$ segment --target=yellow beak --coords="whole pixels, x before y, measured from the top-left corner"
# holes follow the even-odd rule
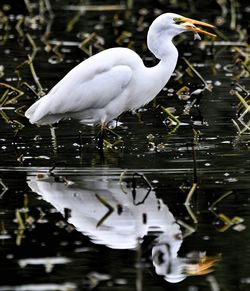
[[[204,275],[213,272],[213,268],[212,268],[216,263],[218,260],[218,258],[206,257],[201,257],[203,258],[199,258],[199,260],[198,264],[187,264],[186,269],[187,274],[193,276]]]
[[[184,18],[186,17],[180,19],[182,23],[180,25],[184,26],[186,29],[197,32],[197,33],[201,33],[214,37],[216,37],[216,35],[212,33],[206,31],[195,26],[195,24],[201,26],[203,26],[211,28],[215,28],[216,27],[212,25],[201,21],[196,20],[189,18]]]

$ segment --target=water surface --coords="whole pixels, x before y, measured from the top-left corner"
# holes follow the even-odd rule
[[[242,1],[234,1],[239,4],[237,18],[238,32],[232,26],[230,6],[224,24],[218,25],[219,35],[216,42],[203,38],[202,42],[194,41],[191,33],[176,39],[180,55],[177,67],[170,81],[155,100],[139,111],[141,117],[127,112],[119,118],[121,124],[113,130],[122,137],[123,142],[111,149],[105,148],[103,158],[97,148],[98,127],[83,126],[72,120],[61,121],[53,130],[48,126],[37,127],[28,123],[22,114],[37,98],[39,88],[26,64],[20,69],[20,81],[15,69],[33,53],[29,35],[38,47],[32,63],[45,93],[54,85],[73,67],[93,53],[114,46],[129,46],[139,53],[147,66],[153,66],[157,62],[146,49],[145,42],[148,25],[161,12],[172,11],[195,18],[218,24],[223,23],[222,12],[216,1],[210,1],[206,4],[178,1],[178,6],[161,1],[136,1],[132,10],[128,10],[125,2],[105,2],[51,1],[54,19],[51,23],[50,12],[35,3],[28,8],[18,2],[4,1],[0,6],[8,22],[1,22],[1,34],[0,65],[3,69],[0,82],[22,90],[24,94],[13,103],[1,104],[1,108],[0,129],[0,180],[2,192],[0,202],[1,239],[0,290],[144,290],[248,290],[250,282],[249,273],[249,155],[249,130],[239,133],[245,126],[238,121],[239,101],[230,91],[242,87],[249,91],[249,77],[246,72],[239,77],[242,69],[237,63],[237,48],[246,52],[247,35],[241,34],[249,16],[249,7]],[[186,85],[192,91],[205,88],[203,82],[188,66],[186,60],[192,64],[212,90],[204,90],[202,94],[192,96],[187,101],[179,99],[176,92]],[[181,126],[170,125],[161,107],[175,107]],[[97,33],[82,50],[77,46],[93,32]],[[98,7],[81,5],[117,5],[101,9],[107,11],[91,11]],[[194,193],[189,206],[183,204],[192,188]],[[191,264],[195,271],[191,277],[185,273]],[[1,97],[6,93],[6,87],[0,86]],[[14,27],[18,23],[22,29],[23,35]],[[16,93],[10,90],[8,98],[15,97]],[[249,123],[249,116],[245,115],[244,122]],[[86,11],[79,13],[80,7],[85,7]],[[25,22],[17,22],[25,15]],[[186,109],[194,102],[188,114]],[[245,98],[247,92],[239,91]],[[46,39],[45,31],[50,32]]]

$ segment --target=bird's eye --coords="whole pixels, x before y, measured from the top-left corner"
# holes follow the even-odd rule
[[[175,24],[181,24],[183,22],[182,18],[179,18],[177,17],[173,19]]]
[[[156,262],[159,266],[160,265],[164,263],[164,253],[162,251],[158,251],[155,255]]]

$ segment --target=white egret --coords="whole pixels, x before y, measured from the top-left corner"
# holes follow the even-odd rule
[[[63,181],[55,180],[53,176],[46,176],[42,177],[38,175],[36,176],[30,176],[28,182],[29,187],[46,201],[53,205],[60,213],[65,214],[65,209],[70,209],[69,223],[75,226],[77,230],[90,237],[93,242],[97,244],[102,244],[114,249],[136,249],[138,242],[138,238],[143,239],[146,235],[154,233],[157,235],[161,233],[167,233],[171,241],[171,248],[178,250],[182,242],[180,226],[176,222],[174,217],[162,200],[157,198],[155,191],[153,189],[149,190],[147,184],[143,187],[136,187],[136,197],[133,196],[133,189],[124,182],[123,187],[119,184],[119,181],[105,175],[96,177],[88,176],[82,176],[76,179],[72,176],[68,185]],[[111,210],[97,198],[101,196],[103,200],[114,209]],[[121,208],[118,212],[118,204]]]
[[[142,60],[137,53],[127,48],[113,48],[105,50],[85,60],[75,67],[44,96],[34,103],[25,113],[30,122],[42,125],[55,123],[62,119],[71,117],[80,120],[81,123],[90,124],[104,124],[114,119],[124,112],[137,109],[142,106],[150,102],[161,90],[165,86],[174,70],[178,59],[178,52],[172,40],[178,34],[188,31],[193,31],[197,37],[197,33],[203,33],[214,37],[214,35],[195,26],[195,24],[208,27],[213,27],[212,25],[199,21],[184,17],[180,15],[172,13],[165,13],[156,18],[150,26],[147,37],[147,43],[149,50],[161,61],[155,66],[150,68],[145,66]]]
[[[134,198],[133,189],[124,183],[123,188],[113,176],[100,175],[98,178],[91,176],[84,176],[71,180],[66,185],[65,181],[55,181],[54,177],[37,175],[29,177],[28,184],[30,188],[53,206],[61,213],[65,216],[65,209],[70,209],[70,214],[68,218],[68,222],[76,227],[77,230],[90,237],[91,241],[96,244],[101,244],[113,249],[136,249],[138,246],[138,238],[142,240],[147,236],[156,236],[152,249],[152,261],[157,274],[163,276],[166,281],[174,283],[182,281],[188,276],[204,275],[212,272],[212,268],[218,259],[202,255],[197,255],[196,251],[192,257],[180,257],[178,253],[183,242],[182,232],[178,223],[166,204],[156,196],[156,192],[152,189],[148,191],[147,187],[136,187],[136,196]],[[105,200],[105,204],[99,200],[98,196]]]

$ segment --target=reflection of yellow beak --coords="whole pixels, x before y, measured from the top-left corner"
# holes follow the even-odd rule
[[[199,262],[196,264],[187,264],[186,269],[186,271],[188,275],[193,276],[204,275],[213,272],[213,268],[212,268],[218,260],[218,258],[202,257],[203,258],[199,258]]]
[[[209,27],[210,28],[214,28],[214,26],[210,24],[200,21],[195,20],[190,18],[184,18],[186,17],[180,19],[182,23],[180,25],[184,26],[186,29],[197,32],[197,33],[201,33],[214,37],[216,37],[216,35],[214,34],[201,29],[195,26],[194,24],[201,26]]]

